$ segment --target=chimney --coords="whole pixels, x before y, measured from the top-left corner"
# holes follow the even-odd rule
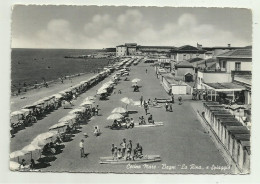
[[[231,47],[231,44],[228,44],[228,47]]]
[[[202,45],[197,43],[197,47],[198,49],[202,49]]]

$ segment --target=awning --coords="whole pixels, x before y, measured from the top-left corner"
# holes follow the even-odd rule
[[[205,87],[209,89],[211,89],[218,92],[226,92],[241,91],[245,90],[247,89],[243,86],[237,84],[231,83],[204,83]]]

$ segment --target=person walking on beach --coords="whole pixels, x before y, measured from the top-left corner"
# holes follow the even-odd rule
[[[182,97],[180,96],[178,97],[179,103],[180,106],[182,103]]]
[[[172,103],[169,103],[169,111],[172,112],[173,112],[172,105]]]
[[[82,139],[79,144],[81,156],[82,159],[82,157],[85,158],[84,145],[84,140]]]
[[[146,74],[148,72],[147,68],[146,70]]]
[[[148,110],[148,104],[146,103],[144,103],[144,108],[146,115],[149,113],[147,112]]]
[[[122,143],[120,145],[122,148],[122,157],[126,156],[125,155],[126,149],[126,139],[124,138]]]
[[[143,100],[143,96],[141,96],[140,100],[140,104],[142,107]]]
[[[99,105],[97,105],[95,109],[95,112],[98,117],[98,112],[100,109],[99,110]]]
[[[114,144],[112,144],[111,153],[112,153],[112,157],[114,157],[115,148]]]
[[[168,102],[166,100],[165,107],[166,111],[168,111]]]
[[[172,103],[174,103],[174,94],[171,95]]]

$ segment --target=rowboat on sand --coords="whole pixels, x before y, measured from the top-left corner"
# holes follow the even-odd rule
[[[100,157],[100,162],[98,163],[103,164],[134,164],[143,163],[160,162],[161,160],[160,155],[145,155],[141,158],[138,158],[134,160],[130,159],[132,160],[127,160],[123,158],[121,159],[116,159],[111,156],[112,157]]]
[[[142,125],[137,124],[136,123],[134,127],[153,127],[162,126],[165,124],[162,122],[154,122],[154,124],[150,123],[146,124],[140,124]]]

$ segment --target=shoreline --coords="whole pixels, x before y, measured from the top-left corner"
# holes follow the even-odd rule
[[[46,96],[48,96],[57,93],[81,82],[82,81],[92,77],[97,73],[93,73],[89,72],[87,73],[85,73],[79,76],[75,76],[71,78],[67,78],[62,84],[60,80],[53,81],[52,84],[51,82],[48,88],[44,87],[29,90],[25,93],[21,94],[17,96],[11,95],[10,98],[10,111],[12,112],[18,110],[19,110],[26,105],[31,104],[40,99]]]

